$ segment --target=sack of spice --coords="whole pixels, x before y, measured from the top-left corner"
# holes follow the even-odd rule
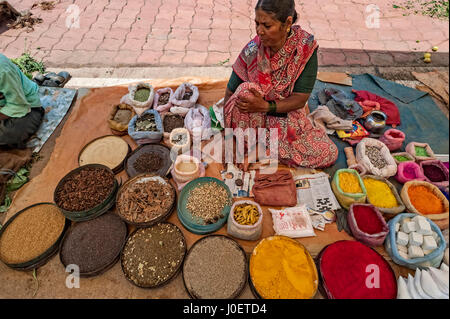
[[[396,264],[407,267],[411,269],[433,267],[438,267],[441,265],[446,246],[445,239],[440,229],[433,221],[428,219],[430,225],[433,232],[437,233],[437,239],[438,247],[433,251],[424,257],[412,258],[405,258],[401,256],[405,253],[400,253],[397,241],[398,228],[402,223],[404,219],[411,219],[418,215],[414,214],[406,214],[399,214],[388,222],[389,233],[385,241],[385,250]]]
[[[399,153],[393,153],[392,155],[397,165],[401,164],[399,163],[410,162],[415,162],[415,158],[413,156],[406,152],[401,152]]]
[[[399,163],[397,175],[395,177],[396,180],[402,184],[404,184],[410,181],[416,180],[421,181],[425,181],[425,176],[423,175],[423,171],[419,165],[417,163],[407,161],[409,162],[403,162]]]
[[[379,210],[375,206],[368,204],[352,204],[347,215],[348,224],[354,237],[359,241],[371,247],[376,247],[382,245],[389,231],[389,229],[385,220]]]
[[[155,94],[153,106],[154,109],[161,113],[164,113],[169,111],[172,106],[170,99],[172,98],[173,94],[173,90],[170,88],[165,88],[161,89],[158,89]]]
[[[371,204],[379,209],[379,211],[385,214],[398,214],[405,211],[406,208],[403,203],[399,195],[395,186],[386,179],[379,176],[367,175],[362,178],[367,192],[367,201]]]
[[[445,165],[441,161],[437,160],[432,160],[428,161],[424,161],[419,164],[421,168],[425,177],[425,180],[436,186],[440,188],[444,188],[449,186],[449,171]]]
[[[151,84],[145,83],[138,83],[137,85],[133,85],[129,86],[129,92],[127,95],[123,96],[120,102],[121,104],[124,103],[130,105],[135,111],[138,116],[140,116],[147,110],[153,106],[155,92]]]
[[[412,213],[422,215],[434,221],[444,220],[449,218],[449,202],[439,189],[439,188],[425,181],[412,181],[405,184],[401,192],[401,197],[409,213]]]
[[[428,143],[410,142],[406,147],[406,152],[408,153],[415,158],[416,161],[437,160],[436,159],[435,155]]]
[[[131,120],[128,126],[128,133],[131,138],[136,141],[139,145],[148,144],[158,143],[161,141],[163,134],[163,127],[161,118],[159,114],[156,110],[151,109],[144,112],[141,116],[137,115]]]
[[[199,96],[199,92],[198,88],[194,85],[190,83],[184,83],[180,85],[174,93],[170,100],[170,102],[172,105],[170,112],[184,116],[188,113],[190,108],[194,107],[198,100]]]
[[[211,128],[211,120],[209,110],[205,107],[199,104],[198,103],[195,107],[190,109],[185,118],[185,127],[190,131],[191,135],[198,134],[201,136],[201,140],[208,140],[211,136],[212,133]]]
[[[380,137],[380,141],[384,143],[388,148],[391,152],[397,150],[401,148],[406,137],[404,133],[398,130],[394,129],[391,129],[386,131],[382,137]]]
[[[108,123],[113,133],[113,134],[121,136],[127,134],[128,129],[128,125],[130,121],[136,114],[133,108],[126,104],[119,104],[113,106],[112,110],[108,119]]]
[[[363,182],[360,176],[356,170],[350,169],[341,169],[336,172],[334,176],[333,180],[331,184],[332,189],[335,195],[342,207],[349,209],[352,204],[357,203],[366,203],[366,190]]]
[[[397,166],[394,159],[391,154],[388,148],[385,144],[378,140],[371,138],[365,138],[357,145],[356,150],[356,158],[357,162],[365,167],[370,174],[387,178],[394,176],[397,172]]]
[[[263,219],[263,212],[260,206],[255,202],[247,200],[243,200],[234,203],[232,207],[228,218],[227,231],[229,235],[239,239],[245,240],[254,241],[259,239],[262,233]]]

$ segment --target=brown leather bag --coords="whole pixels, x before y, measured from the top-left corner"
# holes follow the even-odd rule
[[[295,182],[290,171],[284,170],[280,170],[273,174],[263,174],[257,173],[255,179],[255,183],[253,187],[253,193],[255,197],[255,201],[261,205],[278,207],[285,206],[291,207],[297,205],[297,198]]]

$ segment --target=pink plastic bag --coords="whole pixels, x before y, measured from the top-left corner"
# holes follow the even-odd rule
[[[401,148],[406,137],[404,133],[398,130],[394,129],[389,129],[391,130],[387,130],[384,134],[379,140],[384,143],[388,147],[391,152],[397,150]]]
[[[154,101],[153,108],[159,112],[160,113],[164,113],[169,111],[172,106],[172,104],[170,101],[173,95],[173,90],[170,88],[164,88],[156,91]],[[168,93],[170,94],[168,103],[163,105],[158,105],[159,99],[161,95],[166,94],[164,93]]]

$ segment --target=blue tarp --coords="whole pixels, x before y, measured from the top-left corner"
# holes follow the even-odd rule
[[[404,151],[407,144],[413,141],[428,143],[436,154],[449,154],[449,121],[445,115],[434,102],[431,96],[426,93],[380,78],[370,74],[364,74],[360,75],[353,75],[353,87],[338,85],[317,81],[313,92],[308,103],[312,112],[319,106],[319,101],[316,94],[323,89],[331,87],[339,89],[345,92],[352,99],[356,96],[352,93],[352,89],[359,90],[365,90],[385,98],[395,103],[399,109],[401,117],[401,125],[396,128],[406,133],[406,140],[402,149],[398,151]],[[338,161],[334,166],[326,170],[332,177],[337,169],[347,168],[344,148],[349,146],[348,142],[344,142],[333,135],[332,139],[338,147],[340,152]]]

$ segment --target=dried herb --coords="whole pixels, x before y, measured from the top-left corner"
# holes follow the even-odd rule
[[[158,131],[155,118],[155,115],[151,113],[147,113],[149,114],[144,114],[142,117],[138,118],[135,124],[135,127],[137,132],[142,131]]]
[[[188,87],[185,88],[185,93],[182,99],[183,100],[190,100],[190,99],[193,95],[193,91]]]
[[[58,206],[67,211],[78,212],[91,209],[102,203],[111,193],[114,186],[115,179],[113,174],[109,171],[105,169],[88,167],[80,170],[68,177],[66,179],[57,189],[55,193],[55,201]]]
[[[184,127],[184,120],[182,116],[180,115],[166,115],[163,122],[164,130],[165,132],[170,133],[175,129]]]
[[[165,179],[159,179],[155,177],[151,179],[147,178],[139,179],[127,186],[121,192],[117,204],[119,215],[128,221],[135,223],[146,223],[151,222],[166,214],[171,210],[175,200],[176,200],[176,194],[174,188],[167,182],[161,182]]]
[[[123,251],[122,260],[122,268],[126,276],[137,285],[141,287],[154,287],[163,284],[172,278],[182,264],[186,249],[184,237],[180,230],[174,225],[166,223],[162,223],[149,228],[137,230],[129,239]]]
[[[134,100],[140,102],[147,102],[150,96],[150,89],[146,88],[140,88],[137,90],[136,91],[134,96]]]
[[[239,293],[246,281],[247,267],[247,261],[244,253],[234,241],[226,237],[220,236],[214,236],[212,237],[207,237],[193,246],[187,257],[184,265],[183,274],[186,286],[190,294],[200,299],[227,299],[234,298]]]
[[[187,133],[179,133],[172,136],[171,143],[175,145],[185,145],[187,142],[188,138],[186,134]]]
[[[163,105],[165,105],[169,103],[170,95],[171,94],[167,92],[162,94],[161,94],[158,101],[158,106]]]

